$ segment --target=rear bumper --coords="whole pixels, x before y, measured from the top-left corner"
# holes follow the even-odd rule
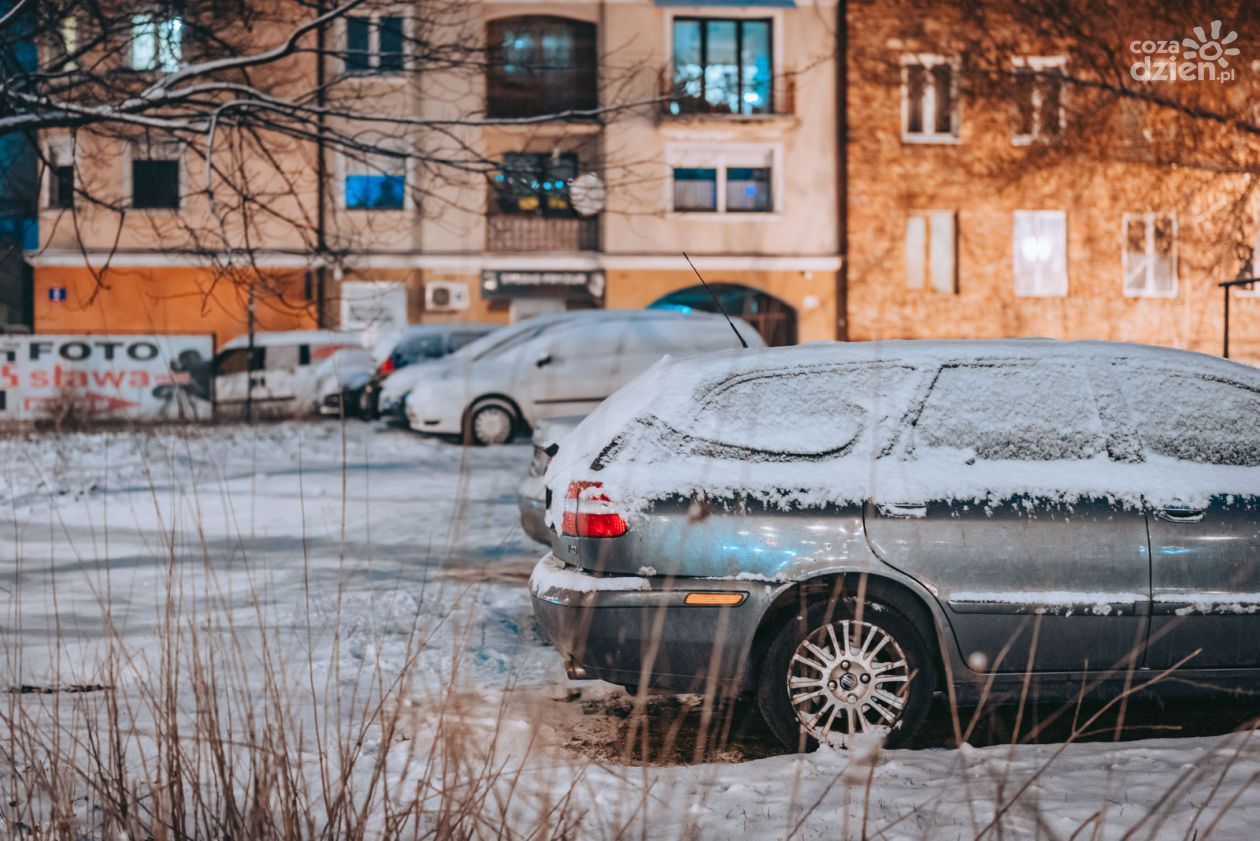
[[[759,621],[779,588],[757,582],[740,580],[619,576],[595,576],[564,565],[550,553],[538,561],[529,584],[536,618],[564,659],[571,673],[622,685],[683,692],[709,692],[732,696],[744,690],[749,673],[749,654]],[[687,592],[743,593],[743,602],[733,607],[688,606],[683,603]]]

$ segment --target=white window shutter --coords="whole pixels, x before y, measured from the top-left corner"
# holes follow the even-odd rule
[[[925,262],[927,246],[927,217],[921,214],[914,213],[907,215],[905,241],[906,283],[908,289],[922,289],[925,285]]]
[[[951,211],[933,211],[930,215],[930,279],[932,287],[937,291],[949,294],[955,293],[956,263],[956,254],[955,213]]]
[[[1050,243],[1050,252],[1042,271],[1042,282],[1041,295],[1066,296],[1068,291],[1066,252],[1067,248],[1066,213],[1059,211],[1051,211],[1039,214],[1039,230],[1038,235],[1041,241]]]

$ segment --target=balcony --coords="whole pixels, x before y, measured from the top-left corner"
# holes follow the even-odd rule
[[[768,106],[756,111],[736,112],[724,104],[716,104],[703,97],[686,92],[684,84],[676,82],[671,69],[667,68],[660,74],[660,110],[663,118],[692,118],[697,117],[730,120],[763,120],[795,115],[796,84],[794,74],[774,77]]]
[[[600,219],[599,215],[587,217],[552,217],[530,214],[493,213],[487,216],[487,250],[493,252],[557,252],[600,251]]]

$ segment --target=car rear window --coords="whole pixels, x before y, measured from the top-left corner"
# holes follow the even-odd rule
[[[908,401],[907,390],[916,373],[911,367],[876,364],[819,367],[746,373],[724,381],[700,393],[695,413],[686,427],[693,437],[729,447],[786,456],[811,457],[847,453],[868,430],[882,429],[881,440],[891,434]]]
[[[1034,461],[1089,459],[1105,451],[1106,439],[1090,377],[1084,366],[1061,363],[1031,363],[1025,364],[986,364],[942,366],[914,425],[914,446],[968,451],[979,459]]]
[[[1260,466],[1260,389],[1211,377],[1171,371],[1132,370],[1123,381],[1133,423],[1147,453],[1204,464]]]

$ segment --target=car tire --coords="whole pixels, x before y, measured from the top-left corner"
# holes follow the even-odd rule
[[[757,702],[763,718],[779,740],[790,750],[810,751],[823,741],[835,747],[847,747],[853,734],[881,732],[888,748],[906,745],[921,725],[930,707],[935,685],[935,670],[930,648],[917,625],[892,603],[870,596],[862,605],[860,624],[857,599],[815,600],[782,623],[769,642],[757,683]],[[789,680],[796,680],[795,694],[790,694]]]
[[[518,424],[515,412],[506,404],[496,401],[487,401],[474,404],[467,415],[463,437],[465,443],[480,446],[498,445],[509,442],[516,433]]]

